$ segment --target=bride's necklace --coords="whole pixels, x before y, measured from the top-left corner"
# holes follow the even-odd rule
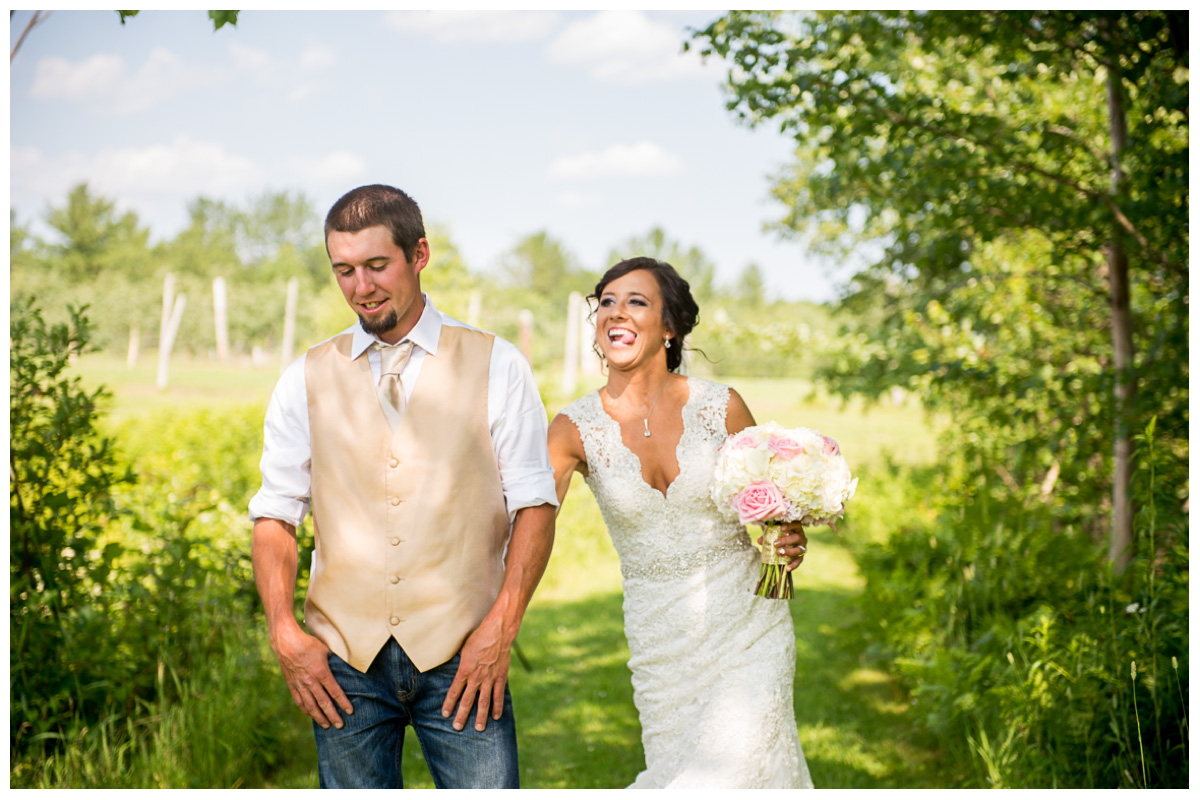
[[[634,414],[642,419],[644,427],[643,437],[651,437],[651,432],[648,424],[648,420],[652,413],[654,408],[665,387],[670,380],[669,374],[657,393],[648,410],[645,417]],[[620,398],[615,398],[620,403],[624,406],[624,401]],[[610,389],[609,391],[610,398],[613,396]]]

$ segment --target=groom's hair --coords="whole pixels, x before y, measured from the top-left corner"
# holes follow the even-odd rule
[[[326,216],[324,233],[328,252],[328,236],[333,232],[353,233],[381,224],[390,231],[393,241],[404,253],[407,260],[411,263],[418,241],[425,237],[422,216],[417,204],[409,195],[398,189],[387,185],[376,184],[356,188],[345,194],[332,207]]]
[[[689,284],[669,263],[648,257],[634,257],[622,261],[610,267],[597,284],[588,299],[598,301],[609,283],[635,270],[646,270],[655,277],[663,301],[662,316],[664,325],[674,338],[674,345],[666,350],[668,369],[673,372],[682,364],[684,339],[698,323],[699,307],[691,293]]]

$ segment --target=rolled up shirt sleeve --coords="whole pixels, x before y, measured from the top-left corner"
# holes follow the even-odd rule
[[[259,465],[263,483],[248,505],[251,521],[261,518],[275,519],[298,526],[309,512],[311,488],[311,448],[304,367],[305,357],[301,356],[287,368],[275,387],[265,416],[263,454]]]
[[[496,338],[490,369],[488,406],[491,433],[508,514],[511,521],[519,509],[545,504],[558,505],[553,473],[547,447],[547,414],[528,363],[518,349],[507,341]]]

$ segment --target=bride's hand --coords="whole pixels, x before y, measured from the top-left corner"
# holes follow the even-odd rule
[[[781,527],[784,532],[775,542],[776,554],[792,557],[786,567],[789,572],[797,568],[803,561],[807,548],[807,537],[800,522],[781,523]],[[762,543],[761,536],[758,541],[761,546]]]

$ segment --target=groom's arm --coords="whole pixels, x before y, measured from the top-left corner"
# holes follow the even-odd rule
[[[497,600],[478,627],[468,636],[461,650],[460,665],[442,706],[442,714],[446,719],[454,712],[453,727],[462,730],[477,697],[478,705],[475,726],[478,731],[485,731],[489,710],[493,719],[499,719],[503,711],[504,693],[511,657],[511,649],[530,599],[547,565],[553,544],[555,524],[555,505],[547,504],[522,508],[516,512],[505,562],[505,577]]]
[[[252,546],[252,561],[255,580],[262,602],[267,622],[270,642],[295,703],[321,727],[343,727],[343,721],[336,711],[339,706],[347,715],[353,712],[352,705],[334,678],[328,666],[328,647],[302,629],[295,618],[294,601],[298,557],[295,527],[289,523],[263,516],[254,522]]]

